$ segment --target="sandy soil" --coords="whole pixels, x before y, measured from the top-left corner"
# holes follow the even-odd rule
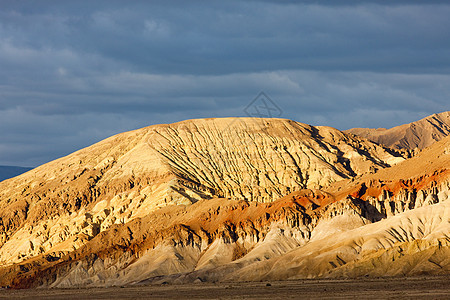
[[[399,278],[343,280],[305,280],[270,282],[218,283],[220,284],[202,283],[187,285],[161,285],[74,289],[11,290],[0,290],[0,299],[135,299],[282,299],[291,298],[312,299],[316,298],[325,299],[419,299],[450,299],[450,276],[440,276],[437,277]]]

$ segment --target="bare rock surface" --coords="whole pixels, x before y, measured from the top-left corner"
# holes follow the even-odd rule
[[[157,125],[117,135],[67,156],[39,167],[27,173],[0,183],[0,265],[6,265],[42,254],[58,257],[78,248],[88,240],[115,224],[122,224],[145,216],[159,208],[169,205],[189,205],[203,199],[226,198],[263,202],[271,202],[293,191],[305,188],[321,188],[344,178],[350,178],[368,171],[386,167],[404,159],[392,155],[383,148],[360,138],[350,137],[335,129],[326,127],[314,127],[288,120],[276,119],[206,119],[187,121],[169,125]]]
[[[449,273],[450,157],[450,137],[445,138],[410,159],[406,160],[375,144],[328,127],[313,127],[286,119],[195,119],[174,124],[153,126],[115,136],[0,184],[0,285],[19,288],[42,287],[87,287],[170,283],[174,284],[203,282],[380,276],[442,275]]]

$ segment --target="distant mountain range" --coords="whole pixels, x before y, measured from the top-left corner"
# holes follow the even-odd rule
[[[0,166],[0,181],[2,181],[19,175],[28,171],[32,169],[32,168],[25,167],[11,166]]]
[[[388,129],[382,128],[375,129],[373,128],[355,128],[344,131],[347,133],[351,133],[368,139],[372,141],[392,148],[401,149],[413,150],[414,148],[423,149],[444,138],[450,134],[450,111],[434,114],[420,120]]]

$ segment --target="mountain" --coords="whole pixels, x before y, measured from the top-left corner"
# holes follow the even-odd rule
[[[388,129],[382,128],[375,129],[371,128],[355,128],[347,130],[344,132],[354,134],[368,139],[379,144],[380,144],[397,149],[404,149],[413,150],[414,148],[423,149],[449,135],[450,135],[450,112],[449,111],[436,114],[434,114],[418,121]]]
[[[22,175],[0,183],[0,284],[16,287],[55,287],[100,286],[142,283],[255,280],[301,278],[379,276],[385,269],[387,275],[449,274],[449,188],[450,138],[443,139],[413,158],[405,160],[389,150],[361,138],[327,127],[316,127],[288,120],[272,119],[230,118],[193,120],[167,125],[157,125],[117,135]]]
[[[312,239],[303,247],[299,247],[274,259],[251,264],[247,267],[234,270],[230,267],[228,278],[235,280],[272,280],[304,278],[336,278],[349,277],[410,276],[426,274],[442,275],[450,273],[450,136],[427,149],[416,157],[390,168],[382,170],[375,174],[365,175],[352,186],[343,182],[327,190],[338,199],[346,199],[358,206],[359,216],[366,220],[365,225],[348,228],[348,217],[339,219],[335,217],[328,220],[321,219],[312,232]],[[346,191],[338,191],[346,186]]]
[[[13,166],[0,166],[0,182],[7,179],[17,176],[28,171],[32,169],[32,168],[23,167]]]

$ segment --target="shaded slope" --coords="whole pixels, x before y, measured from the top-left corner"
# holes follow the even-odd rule
[[[442,139],[450,134],[450,112],[443,112],[438,114],[434,114],[418,121],[388,129],[382,128],[377,129],[367,128],[355,128],[347,130],[345,132],[354,134],[368,139],[379,144],[383,144],[389,147],[400,149],[406,149],[413,150],[414,148],[423,149]]]

